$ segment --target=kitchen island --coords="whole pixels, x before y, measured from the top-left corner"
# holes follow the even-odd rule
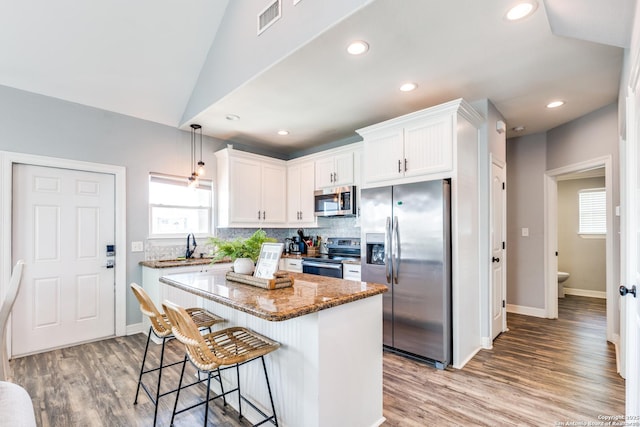
[[[226,280],[224,274],[218,272],[172,274],[161,277],[159,286],[168,286],[197,298],[198,304],[228,320],[220,328],[237,325],[249,328],[279,342],[282,346],[266,358],[279,424],[283,426],[321,427],[342,425],[367,427],[380,425],[384,420],[382,413],[382,294],[388,289],[384,285],[298,273],[289,273],[295,282],[292,287],[269,290]],[[268,397],[259,362],[242,366],[241,373],[244,392],[265,409],[269,408]],[[259,419],[259,415],[247,411],[246,417],[253,422]],[[224,380],[234,382],[231,374]],[[232,406],[237,407],[237,402],[231,400]]]

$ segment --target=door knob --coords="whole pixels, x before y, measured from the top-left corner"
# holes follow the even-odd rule
[[[492,262],[500,262],[500,258],[498,257],[492,257]]]
[[[634,296],[632,297],[637,297],[637,292],[636,285],[633,285],[630,290],[629,288],[628,288],[623,285],[622,284],[619,288],[619,292],[621,296],[626,296],[627,294],[631,294]]]

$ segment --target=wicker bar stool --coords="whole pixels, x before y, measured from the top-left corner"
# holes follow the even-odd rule
[[[207,334],[201,335],[198,331],[197,327],[185,309],[166,300],[163,304],[163,309],[171,323],[174,336],[186,346],[186,352],[171,422],[172,426],[176,414],[186,411],[201,405],[205,405],[204,425],[207,426],[209,401],[222,397],[225,407],[227,394],[238,392],[239,416],[242,420],[242,402],[244,401],[264,417],[262,421],[253,426],[258,426],[269,421],[274,425],[278,426],[274,403],[265,363],[263,356],[279,348],[280,344],[245,328],[237,327],[231,327]],[[273,415],[267,415],[241,394],[239,367],[259,358],[261,359]],[[205,381],[207,386],[205,400],[183,409],[177,411],[180,389]],[[182,384],[187,360],[190,360],[200,373],[206,374],[206,378],[184,386]],[[225,391],[222,382],[220,371],[236,367],[237,387],[231,390]],[[210,383],[212,377],[216,377],[220,380],[221,390],[220,394],[210,398]]]
[[[160,394],[162,374],[162,369],[168,367],[176,365],[184,362],[182,360],[164,365],[164,353],[166,340],[173,338],[172,330],[166,315],[160,313],[144,289],[136,283],[131,283],[130,287],[139,302],[142,313],[149,317],[151,324],[149,331],[138,381],[134,404],[137,404],[140,387],[144,390],[154,405],[154,427],[156,423],[158,408],[158,398],[177,391],[177,388]],[[201,329],[207,329],[211,333],[211,326],[226,320],[200,308],[190,308],[185,311],[189,317],[193,321],[197,332]],[[145,364],[149,346],[150,339],[152,332],[157,337],[162,339],[162,347],[160,357],[160,363],[158,367],[145,370]],[[142,380],[144,374],[149,374],[158,370],[158,381],[154,396]]]

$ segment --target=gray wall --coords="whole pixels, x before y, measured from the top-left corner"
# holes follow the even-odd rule
[[[558,271],[570,272],[570,278],[563,283],[565,287],[584,290],[606,292],[606,240],[602,238],[585,238],[578,235],[579,225],[579,211],[578,192],[585,189],[596,188],[605,188],[605,177],[592,177],[594,178],[575,179],[558,182]]]
[[[612,186],[614,207],[619,205],[619,188],[618,119],[617,104],[612,104],[544,133],[517,138],[512,138],[507,141],[508,182],[507,187],[508,210],[507,214],[508,284],[508,303],[532,308],[545,309],[544,292],[544,175],[546,171],[609,155],[612,159]],[[614,217],[613,266],[614,282],[619,281],[619,217]],[[521,237],[521,227],[529,227],[529,237]]]
[[[126,167],[127,179],[126,187],[127,193],[127,268],[126,281],[141,282],[141,270],[137,262],[144,260],[144,253],[129,253],[130,241],[146,241],[148,233],[148,172],[159,172],[187,176],[189,171],[190,143],[190,134],[167,126],[18,90],[0,86],[0,150],[123,166]],[[212,177],[215,173],[215,158],[213,152],[226,145],[205,137],[203,159]],[[127,325],[141,322],[141,314],[133,296],[127,293]]]
[[[507,143],[507,271],[507,303],[522,306],[544,308],[544,179],[546,156],[546,134],[542,133],[522,137],[509,139]],[[521,228],[529,228],[529,237],[522,237]]]

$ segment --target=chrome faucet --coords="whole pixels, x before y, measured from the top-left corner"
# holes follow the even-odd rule
[[[187,240],[185,258],[187,259],[192,258],[194,253],[197,246],[197,245],[194,234],[192,233],[187,235]],[[193,247],[190,246],[193,245]]]

